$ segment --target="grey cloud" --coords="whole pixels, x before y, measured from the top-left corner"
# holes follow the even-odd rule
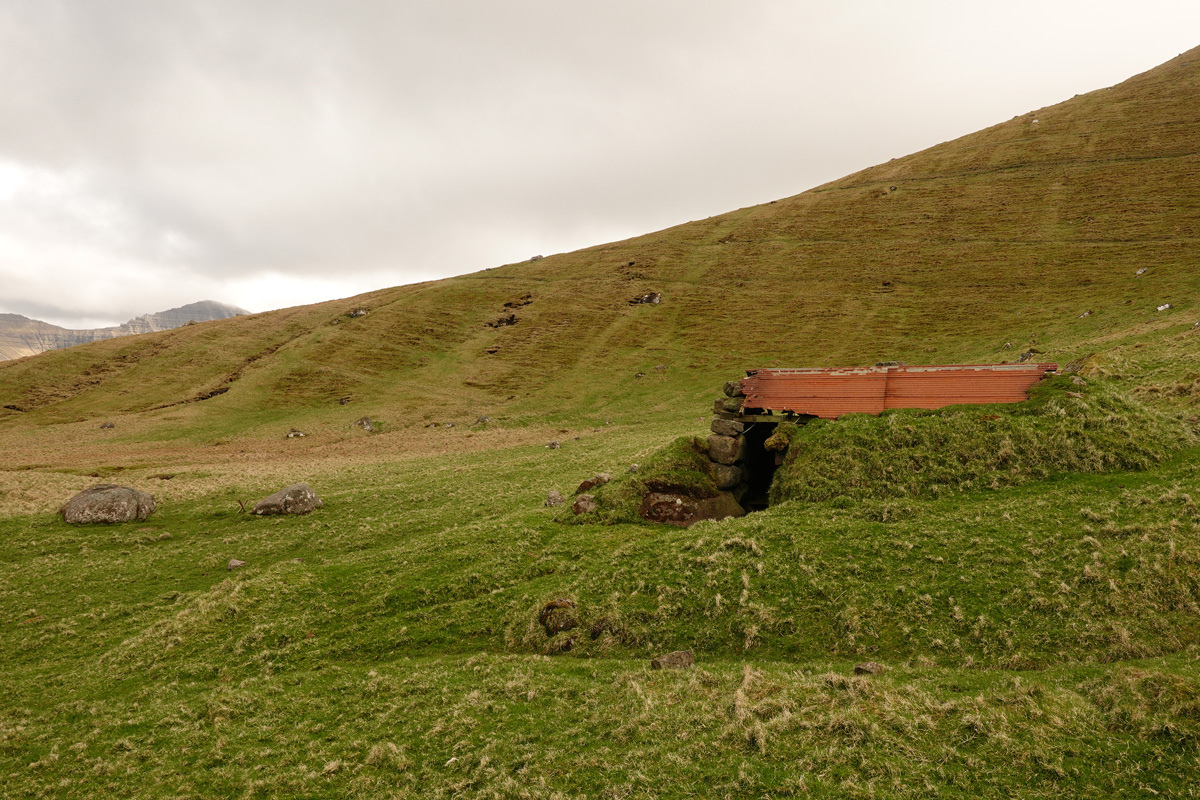
[[[1099,14],[1058,16],[1029,0],[1016,1],[1005,20],[946,1],[899,4],[870,0],[855,4],[623,0],[587,5],[549,0],[337,3],[310,0],[150,2],[130,0],[9,0],[0,11],[0,245],[0,312],[57,292],[61,313],[101,314],[120,298],[130,316],[208,297],[262,309],[223,292],[276,274],[311,290],[356,291],[372,278],[397,282],[450,274],[632,235],[785,195],[1101,84],[1102,77],[1062,92],[1084,66],[1057,79],[1036,62],[1036,45],[1070,30],[1079,35],[1128,28]],[[1151,0],[1142,6],[1138,26],[1177,30],[1200,13],[1166,0]],[[1105,53],[1115,81],[1175,54]],[[121,293],[89,285],[109,273],[138,288]],[[5,164],[24,175],[21,187],[4,195]],[[1029,31],[1020,18],[1036,8],[1048,31]],[[1087,43],[1076,41],[1070,53],[1089,53]]]

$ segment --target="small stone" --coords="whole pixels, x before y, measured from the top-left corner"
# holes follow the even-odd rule
[[[664,372],[668,369],[666,365],[659,364],[654,367],[656,372]]]
[[[1160,312],[1166,310],[1173,308],[1173,304],[1168,303],[1157,306],[1156,310]]]
[[[554,507],[562,505],[565,503],[565,498],[558,490],[550,490],[547,495],[546,499],[544,503],[544,507]]]
[[[450,428],[455,427],[455,423],[451,422],[448,422],[443,425],[444,428]]]
[[[611,481],[612,477],[609,473],[599,473],[592,478],[582,481],[574,494],[579,495],[589,492],[593,489],[606,484]]]
[[[744,393],[741,384],[741,380],[737,381],[729,381],[724,384],[723,391],[727,397],[731,397],[742,396]]]
[[[351,396],[344,396],[339,399],[339,404],[344,406],[351,402]]]
[[[227,570],[231,571],[245,566],[246,562],[241,560],[235,559],[231,559],[228,564]]]
[[[106,430],[115,428],[115,423],[110,421],[106,421],[99,426],[101,430],[102,429]]]
[[[365,416],[355,421],[354,425],[361,428],[368,433],[374,432],[375,427],[372,421],[368,416]]]
[[[639,469],[639,464],[633,464],[627,469],[627,473],[637,473]]]
[[[1079,386],[1083,386],[1087,384],[1087,381],[1081,377],[1077,375],[1073,375],[1071,381],[1073,385]]]
[[[637,374],[636,372],[635,378],[639,379],[643,378],[647,375],[646,374],[642,372],[638,372]]]
[[[286,439],[301,438],[307,435],[298,429],[293,428],[288,431],[286,435]]]
[[[545,256],[539,254],[534,256],[529,259],[529,261],[534,262],[541,261],[544,257]]]
[[[252,513],[256,515],[278,515],[285,514],[300,515],[309,513],[317,508],[323,507],[323,503],[311,488],[305,483],[296,483],[261,500],[255,506]]]
[[[690,650],[676,651],[663,655],[650,661],[650,666],[652,670],[672,669],[686,669],[692,667],[695,662],[694,653]]]
[[[1146,273],[1148,269],[1147,267],[1144,267],[1140,268],[1136,271],[1135,276],[1140,276]]]
[[[593,512],[597,510],[598,506],[594,495],[587,494],[577,496],[573,504],[573,510],[576,515],[584,514]]]
[[[1091,316],[1093,312],[1090,310],[1088,310],[1079,315],[1079,319],[1085,318]]]
[[[873,675],[882,674],[887,668],[882,664],[875,662],[864,662],[854,666],[854,671],[856,675]]]
[[[486,424],[492,422],[492,418],[485,416],[479,416],[476,420],[474,424],[479,425]]]
[[[560,442],[556,441],[551,441],[544,446],[548,449],[557,450],[561,448]]]
[[[358,308],[348,313],[347,316],[353,318],[358,318],[367,316],[370,312],[364,308]]]
[[[745,425],[740,421],[721,418],[717,418],[712,420],[710,427],[711,433],[727,436],[737,436],[742,434],[745,429]]]

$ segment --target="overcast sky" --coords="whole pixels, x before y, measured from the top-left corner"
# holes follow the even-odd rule
[[[961,0],[608,0],[584,3],[571,0],[342,0],[2,0],[0,17],[0,309],[76,328],[108,324],[206,298],[261,311],[455,274],[628,237],[777,198],[1133,76],[1200,44],[1200,4],[1194,0],[965,2]]]

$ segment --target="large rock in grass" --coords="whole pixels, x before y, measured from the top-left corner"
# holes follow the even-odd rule
[[[76,495],[60,508],[58,513],[63,516],[65,521],[72,524],[117,523],[146,520],[148,516],[156,511],[156,500],[149,494],[133,488],[109,484],[101,484],[85,490]]]
[[[312,489],[305,483],[296,483],[259,501],[253,509],[253,514],[257,515],[306,514],[324,505]]]
[[[651,492],[645,495],[638,512],[646,520],[685,527],[704,519],[720,520],[730,517],[743,517],[746,512],[730,492],[721,492],[713,498],[696,498],[685,494],[666,492]]]

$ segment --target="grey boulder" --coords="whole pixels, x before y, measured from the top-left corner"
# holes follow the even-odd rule
[[[252,513],[256,515],[305,514],[323,506],[322,502],[309,486],[305,483],[296,483],[259,501],[255,506]]]
[[[72,524],[119,523],[134,521],[143,521],[156,511],[156,502],[150,494],[132,488],[109,484],[101,484],[89,488],[76,495],[60,508],[58,513],[63,516],[65,521]]]

